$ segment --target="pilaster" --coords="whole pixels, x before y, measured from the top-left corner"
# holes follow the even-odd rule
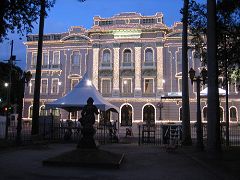
[[[121,48],[117,47],[114,47],[113,50],[114,59],[113,66],[113,89],[112,96],[114,97],[118,97],[120,92],[119,89],[119,49]]]
[[[163,46],[157,46],[157,94],[155,95],[160,96],[161,96],[161,95],[163,92]]]
[[[93,48],[93,67],[92,82],[96,88],[97,90],[98,88],[98,68],[99,64],[98,66],[99,62],[99,48]]]
[[[141,47],[135,47],[135,84],[134,95],[135,97],[142,96],[141,85]]]

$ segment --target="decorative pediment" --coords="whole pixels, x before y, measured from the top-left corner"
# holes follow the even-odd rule
[[[62,41],[90,41],[90,38],[84,35],[75,34],[71,34],[71,35],[65,37],[60,40]]]

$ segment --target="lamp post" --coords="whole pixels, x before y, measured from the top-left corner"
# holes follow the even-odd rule
[[[9,89],[7,89],[7,106],[5,108],[6,124],[5,127],[5,139],[8,139],[8,132],[9,118],[9,110],[8,112],[9,104],[10,104],[9,101],[10,97],[9,99],[9,92],[10,94]],[[5,82],[4,85],[5,88],[9,88],[9,83]]]
[[[198,149],[203,150],[204,146],[203,145],[203,139],[202,126],[201,113],[200,96],[200,83],[202,82],[204,84],[206,83],[207,75],[207,71],[204,67],[202,70],[200,74],[201,75],[196,76],[195,73],[195,71],[192,67],[189,71],[189,75],[191,80],[192,85],[194,81],[196,82],[197,86],[197,131],[197,148],[200,148]]]
[[[18,102],[18,111],[17,126],[17,130],[16,143],[19,144],[21,143],[21,138],[22,122],[22,117],[23,105],[23,101],[25,89],[25,84],[29,85],[28,84],[32,76],[31,72],[29,70],[28,72],[24,72],[22,77],[21,77],[19,85],[20,87],[19,86],[19,91],[21,91],[20,96]]]

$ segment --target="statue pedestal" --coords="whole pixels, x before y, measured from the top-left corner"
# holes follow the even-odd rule
[[[84,127],[81,132],[82,136],[78,143],[77,148],[88,149],[97,149],[97,147],[96,143],[94,139],[94,134],[95,136],[96,130],[92,127]]]

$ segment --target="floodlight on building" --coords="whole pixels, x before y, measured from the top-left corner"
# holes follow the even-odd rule
[[[125,81],[124,79],[123,84],[125,84],[126,86],[127,82],[126,79]]]
[[[58,82],[58,85],[61,86],[62,84],[62,82]]]

